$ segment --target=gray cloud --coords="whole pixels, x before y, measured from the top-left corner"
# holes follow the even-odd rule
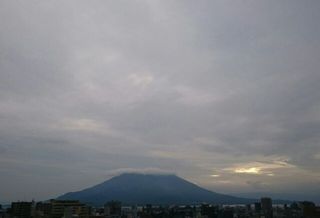
[[[293,191],[299,188],[305,192],[319,191],[320,178],[319,115],[320,103],[319,44],[320,33],[318,12],[320,5],[315,2],[285,1],[236,2],[232,1],[173,1],[169,2],[151,1],[95,1],[45,2],[35,1],[26,3],[22,2],[1,1],[0,8],[0,170],[2,177],[0,184],[3,201],[37,199],[44,199],[92,185],[123,171],[142,172],[175,173],[196,183],[217,191],[225,192],[238,191]]]

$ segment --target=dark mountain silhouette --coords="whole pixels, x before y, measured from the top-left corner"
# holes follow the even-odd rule
[[[58,197],[58,199],[69,200],[74,200],[76,199],[89,204],[98,206],[103,205],[106,201],[117,200],[127,204],[192,204],[205,202],[210,203],[241,204],[253,202],[257,200],[236,197],[217,193],[204,189],[196,185],[174,175],[151,175],[127,173],[113,178],[95,186],[83,190],[78,192],[70,192]]]

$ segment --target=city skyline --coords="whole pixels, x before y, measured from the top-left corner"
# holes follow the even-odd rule
[[[200,1],[150,1],[146,0],[128,1],[16,1],[2,0],[0,4],[0,186],[0,202],[35,199],[44,200],[99,183],[124,172],[175,174],[209,190],[224,193],[298,193],[306,197],[320,193],[320,60],[320,13],[320,3],[316,1]]]

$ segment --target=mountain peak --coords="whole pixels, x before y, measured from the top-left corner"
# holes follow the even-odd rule
[[[173,177],[180,178],[177,175],[168,173],[151,173],[135,172],[126,172],[124,173],[123,173],[113,177],[113,178],[120,177]]]
[[[68,193],[59,197],[58,199],[72,200],[76,199],[94,205],[103,205],[106,201],[117,200],[121,201],[127,204],[145,204],[149,203],[154,204],[192,204],[205,202],[212,203],[246,203],[253,202],[253,200],[235,197],[216,193],[202,188],[196,185],[173,174],[155,174],[133,173],[123,173],[95,186],[76,192]]]

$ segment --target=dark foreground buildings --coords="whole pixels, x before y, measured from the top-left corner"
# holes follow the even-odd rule
[[[46,202],[13,202],[10,208],[0,208],[0,218],[320,218],[320,208],[311,202],[300,202],[289,205],[273,205],[271,198],[261,198],[261,201],[254,204],[242,205],[213,205],[209,204],[191,205],[143,205],[138,206],[136,205],[123,205],[118,201],[107,202],[103,207],[91,207],[85,204],[75,200],[53,200]]]
[[[28,218],[32,216],[33,208],[33,202],[13,202],[11,205],[11,213],[12,217],[21,218]]]

